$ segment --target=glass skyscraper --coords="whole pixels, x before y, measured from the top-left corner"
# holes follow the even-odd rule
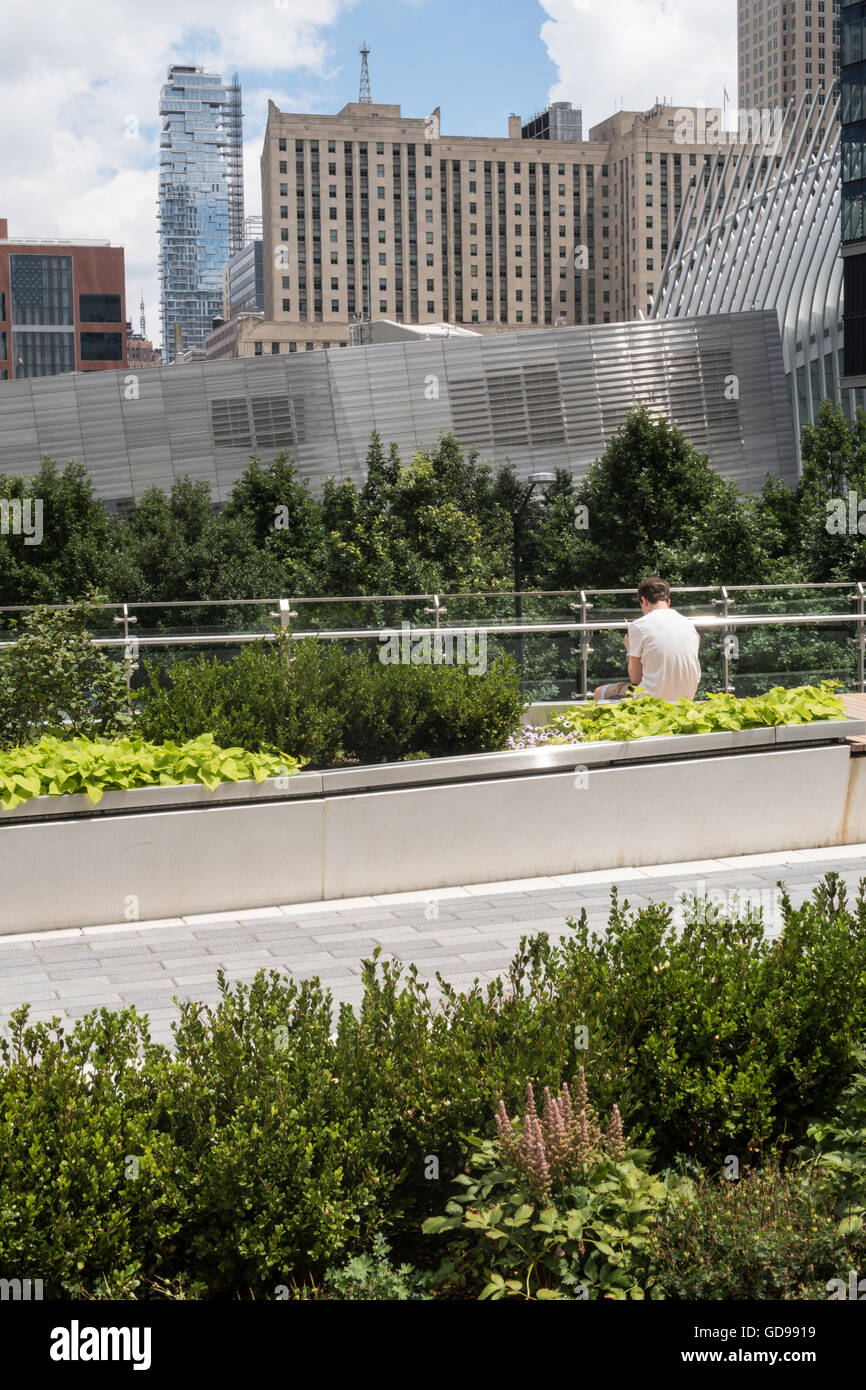
[[[222,315],[223,271],[231,256],[244,246],[241,91],[236,74],[231,84],[199,67],[171,66],[160,99],[161,134],[160,143],[159,210],[161,303],[164,361],[173,361],[177,351],[203,346],[214,317]]]

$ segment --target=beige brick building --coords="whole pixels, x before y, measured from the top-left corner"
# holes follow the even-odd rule
[[[840,33],[839,0],[738,0],[738,97],[741,110],[787,107],[791,100],[798,104],[805,93],[813,94],[820,88],[827,92],[840,71]]]
[[[511,117],[507,134],[495,139],[441,135],[438,111],[427,119],[405,117],[397,105],[351,103],[334,116],[283,113],[270,103],[262,161],[265,321],[253,331],[263,354],[346,344],[353,321],[382,318],[410,323],[451,322],[483,333],[636,319],[647,313],[690,178],[716,180],[719,143],[699,120],[684,137],[681,108],[660,105],[645,113],[619,112],[591,130],[583,142],[521,139],[520,117]]]

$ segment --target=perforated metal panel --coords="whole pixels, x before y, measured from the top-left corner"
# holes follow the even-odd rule
[[[405,463],[421,444],[434,448],[442,431],[451,431],[495,465],[509,461],[520,477],[537,468],[564,468],[581,477],[634,407],[643,404],[675,422],[721,473],[748,490],[759,490],[767,474],[795,481],[796,457],[776,313],[747,313],[402,343],[155,368],[132,375],[99,372],[0,384],[0,471],[34,472],[44,451],[62,462],[79,457],[89,469],[97,492],[107,499],[139,497],[154,483],[167,487],[182,474],[208,481],[216,501],[224,501],[255,451],[266,465],[284,450],[317,492],[327,477],[363,479],[371,432],[378,429],[385,449],[394,440]]]

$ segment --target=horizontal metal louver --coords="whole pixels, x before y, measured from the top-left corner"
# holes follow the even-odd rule
[[[211,400],[211,426],[215,448],[252,448],[252,437],[250,425],[248,402],[245,397]]]
[[[256,396],[251,398],[252,414],[256,445],[257,449],[288,449],[293,447],[295,440],[292,424],[290,401],[287,395],[280,396]]]

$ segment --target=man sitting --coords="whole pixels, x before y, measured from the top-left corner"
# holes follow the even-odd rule
[[[700,682],[699,635],[693,623],[670,607],[670,586],[664,579],[653,577],[640,582],[638,596],[643,617],[628,625],[624,643],[628,654],[629,680],[599,686],[594,693],[595,700],[615,700],[627,697],[640,685],[643,694],[672,702],[693,698]]]

